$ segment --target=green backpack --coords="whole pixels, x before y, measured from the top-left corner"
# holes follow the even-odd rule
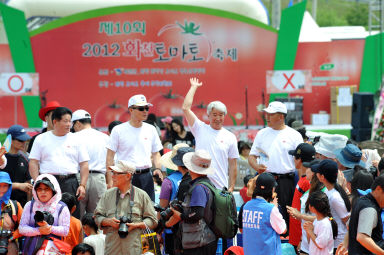
[[[213,195],[212,209],[213,211],[213,220],[209,225],[212,230],[218,238],[222,238],[229,239],[233,238],[237,233],[239,224],[238,223],[237,211],[236,206],[234,195],[230,192],[228,192],[225,187],[221,190],[215,187],[209,180],[205,178],[197,182],[203,185],[210,189]]]

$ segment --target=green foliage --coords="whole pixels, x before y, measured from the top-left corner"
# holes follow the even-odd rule
[[[2,145],[7,135],[6,133],[0,133],[0,141]]]
[[[354,26],[367,26],[368,24],[368,17],[369,13],[368,6],[367,4],[362,4],[356,3],[348,9],[348,11],[346,15],[346,19],[349,25]]]
[[[317,11],[317,22],[320,27],[337,26],[344,26],[348,25],[346,19],[333,9],[327,10],[322,9]]]

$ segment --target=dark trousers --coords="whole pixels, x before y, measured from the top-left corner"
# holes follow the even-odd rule
[[[216,254],[217,246],[217,239],[216,241],[209,243],[209,244],[202,247],[191,249],[184,249],[183,255],[214,255]]]
[[[294,175],[293,173],[290,175],[279,175],[275,176],[278,185],[276,188],[277,197],[278,199],[279,209],[286,223],[287,227],[287,233],[283,236],[288,236],[289,234],[289,215],[287,211],[286,206],[291,206],[293,198],[295,186],[294,181]]]
[[[62,193],[67,192],[71,194],[76,197],[76,209],[72,216],[77,217],[75,218],[80,219],[80,209],[79,202],[76,196],[77,188],[78,190],[79,185],[78,181],[75,175],[72,176],[74,177],[64,178],[59,178],[56,176],[55,176],[60,186],[61,191]]]
[[[138,174],[134,174],[132,180],[132,184],[137,187],[145,191],[149,196],[153,202],[155,201],[154,184],[154,183],[151,172],[147,172],[147,173]]]

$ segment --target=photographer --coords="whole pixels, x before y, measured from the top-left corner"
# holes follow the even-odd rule
[[[181,213],[173,208],[172,207],[173,215],[166,223],[167,228],[181,221],[180,227],[181,226],[183,253],[185,255],[208,254],[215,254],[217,247],[217,238],[209,226],[213,219],[213,212],[211,208],[213,200],[213,195],[209,189],[204,184],[200,183],[201,180],[208,181],[207,175],[212,173],[215,171],[211,166],[211,158],[208,152],[204,150],[198,150],[195,152],[186,153],[183,157],[183,161],[185,165],[189,170],[192,181],[190,183],[191,187],[186,196],[183,203],[183,212]]]
[[[162,184],[159,198],[160,202],[159,204],[162,209],[168,208],[170,201],[176,200],[177,201],[183,201],[185,197],[178,196],[178,192],[184,192],[188,191],[190,179],[189,174],[187,174],[188,171],[185,167],[182,161],[182,157],[185,153],[194,151],[194,149],[183,143],[180,143],[175,145],[171,151],[165,154],[161,157],[160,162],[162,166],[166,168],[168,177],[165,178]],[[164,231],[164,236],[165,252],[170,255],[179,254],[178,246],[176,240],[176,232],[177,228],[175,226],[173,229],[167,228]],[[158,213],[158,217],[159,221],[158,228],[163,227],[165,222],[169,219],[163,216],[169,216],[165,213]],[[157,229],[156,232],[161,233]],[[185,181],[187,177],[187,182]]]
[[[157,224],[156,216],[151,199],[146,192],[136,187],[131,184],[133,174],[136,170],[134,166],[126,161],[121,160],[114,166],[110,166],[109,169],[112,175],[113,187],[106,191],[99,201],[94,214],[96,223],[103,231],[106,235],[105,242],[105,254],[111,255],[132,254],[141,254],[141,241],[140,236],[146,227],[153,229]]]
[[[31,254],[39,249],[45,236],[50,236],[60,238],[68,235],[70,222],[70,213],[68,207],[61,201],[61,190],[59,184],[54,176],[49,174],[42,174],[37,177],[32,192],[34,199],[26,204],[22,215],[19,228],[20,234],[27,236],[24,245],[23,254]]]
[[[10,199],[12,188],[12,182],[8,173],[4,172],[0,172],[0,195],[1,211],[0,234],[0,254],[18,255],[18,247],[15,241],[20,235],[17,229],[20,221],[23,210],[19,202]],[[8,251],[8,253],[5,252]]]

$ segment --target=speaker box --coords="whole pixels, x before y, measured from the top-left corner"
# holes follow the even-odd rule
[[[371,133],[372,129],[370,128],[353,128],[351,131],[351,139],[357,142],[359,142],[369,140],[371,139]]]
[[[373,93],[363,92],[358,92],[353,94],[352,115],[352,127],[357,129],[362,128],[371,128],[372,126],[372,118],[374,107],[374,95]]]

